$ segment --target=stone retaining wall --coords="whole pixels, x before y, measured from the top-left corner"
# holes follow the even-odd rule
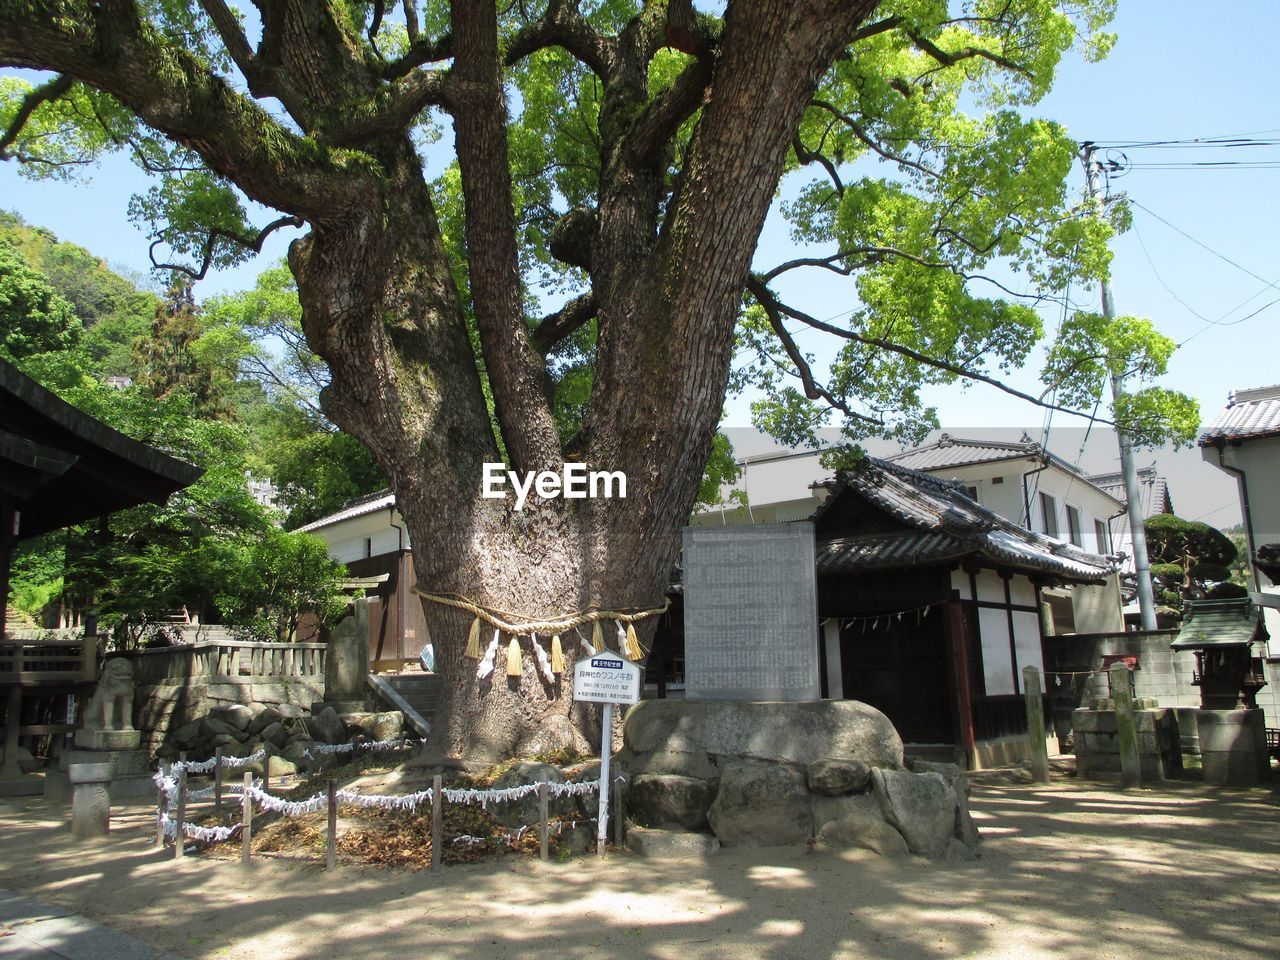
[[[274,708],[287,718],[308,715],[312,703],[323,700],[324,690],[323,676],[280,678],[198,676],[182,681],[139,686],[135,691],[134,710],[134,726],[143,733],[142,745],[151,756],[172,731],[206,715],[216,707],[234,704]]]

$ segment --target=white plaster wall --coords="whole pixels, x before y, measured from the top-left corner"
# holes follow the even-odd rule
[[[1245,471],[1249,501],[1254,548],[1263,544],[1280,542],[1280,436],[1246,441],[1238,446],[1227,445],[1222,452],[1222,463]],[[1264,607],[1266,627],[1271,636],[1269,654],[1274,657],[1280,657],[1280,610]],[[1266,575],[1258,571],[1257,578],[1262,591],[1280,593],[1280,585],[1273,584]],[[1202,447],[1201,452],[1204,459],[1215,466],[1219,466],[1219,456],[1216,447]]]
[[[982,570],[976,575],[977,593],[977,600],[1005,604],[1005,588],[1003,579],[994,571]]]
[[[403,527],[403,520],[397,511],[393,514],[389,509],[381,509],[372,513],[339,522],[317,530],[312,533],[326,542],[331,558],[344,563],[361,559],[368,555],[374,556],[399,550],[402,540],[405,549],[411,548],[408,532]],[[366,554],[365,539],[372,540],[372,549]],[[397,529],[392,523],[393,519],[402,529]]]
[[[1014,665],[1011,661],[1007,612],[1003,610],[979,607],[978,616],[984,672],[985,688],[987,696],[1010,695],[1016,693],[1013,680]]]

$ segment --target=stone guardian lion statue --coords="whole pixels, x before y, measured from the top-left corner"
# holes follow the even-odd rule
[[[128,731],[133,730],[132,717],[134,691],[133,664],[126,658],[113,658],[105,663],[94,692],[85,705],[83,716],[83,728],[87,730],[113,730]]]

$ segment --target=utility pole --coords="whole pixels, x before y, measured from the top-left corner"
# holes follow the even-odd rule
[[[1131,540],[1142,628],[1148,630],[1156,630],[1155,604],[1138,483],[1130,439],[1124,430],[1117,427],[1121,469],[1127,500],[1127,514],[1131,530]],[[1098,198],[1100,165],[1095,156],[1095,145],[1091,142],[1081,143],[1080,157],[1085,169],[1088,195],[1091,200]],[[1110,284],[1105,278],[1101,283],[1101,295],[1103,315],[1109,321],[1116,319]],[[1111,378],[1113,401],[1118,401],[1124,394],[1124,374],[1113,372]]]

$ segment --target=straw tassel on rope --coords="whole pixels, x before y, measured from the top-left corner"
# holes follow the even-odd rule
[[[469,658],[479,660],[481,656],[480,645],[480,638],[481,622],[479,617],[474,617],[471,625],[465,650],[464,655]]]
[[[626,628],[625,641],[625,649],[624,656],[633,661],[639,660],[643,656],[642,652],[635,629],[633,624],[628,623]]]
[[[595,653],[599,653],[605,651],[605,646],[602,633],[602,629],[599,621],[593,622],[592,633],[592,646]]]
[[[507,653],[507,658],[506,673],[508,677],[520,677],[522,671],[520,645],[517,637],[513,636],[508,644]]]
[[[565,671],[565,665],[561,639],[559,633],[553,635],[551,643],[551,669],[554,674],[563,674]]]

